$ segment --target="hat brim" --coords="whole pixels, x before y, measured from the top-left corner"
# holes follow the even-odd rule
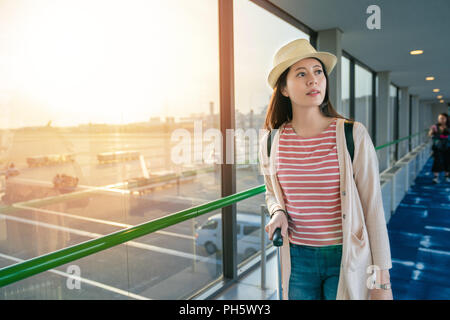
[[[334,55],[327,52],[317,52],[295,57],[282,62],[273,68],[269,74],[268,78],[268,82],[272,89],[274,89],[276,83],[279,77],[284,71],[297,62],[303,59],[308,58],[317,58],[321,60],[325,67],[328,76],[332,71],[337,61],[337,57]]]

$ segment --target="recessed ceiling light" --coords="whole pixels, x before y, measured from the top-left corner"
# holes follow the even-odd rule
[[[442,99],[443,96],[442,95],[438,95],[437,98],[438,99]]]
[[[440,103],[444,103],[444,100],[440,100]]]
[[[435,78],[431,76],[425,78],[427,79],[425,80],[430,81],[435,79]]]
[[[439,89],[435,88],[437,89],[433,89],[433,92],[439,92],[441,90]]]
[[[418,55],[423,54],[423,50],[414,50],[409,53],[412,55]]]

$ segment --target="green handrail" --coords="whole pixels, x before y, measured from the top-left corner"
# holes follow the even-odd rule
[[[418,133],[405,137],[393,141],[382,145],[375,148],[377,150],[378,150],[393,144],[396,144],[402,141],[413,137],[420,134],[423,134],[423,132],[418,132]],[[424,132],[429,130],[425,129]]]
[[[181,222],[233,204],[261,193],[265,191],[265,185],[261,185],[232,195],[175,213],[135,226],[121,230],[99,238],[91,240],[22,262],[0,269],[0,288],[12,283],[70,262],[98,252],[165,228]]]
[[[148,222],[115,232],[99,238],[91,240],[66,248],[0,269],[0,287],[5,286],[59,266],[126,242],[165,228],[189,219],[194,218],[213,211],[265,192],[265,184],[219,199],[156,219]],[[422,133],[420,132],[415,134],[375,148],[377,150],[381,149],[390,145]]]

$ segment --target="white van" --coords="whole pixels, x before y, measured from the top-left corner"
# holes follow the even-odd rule
[[[255,214],[245,213],[237,213],[237,245],[238,255],[244,255],[244,257],[248,257],[260,250],[261,228],[261,216]],[[200,247],[204,247],[208,255],[215,253],[217,250],[222,248],[222,216],[220,213],[212,216],[205,222],[196,230],[196,245]],[[265,234],[266,245],[271,242]],[[266,216],[266,221],[263,227],[269,222],[269,217]]]

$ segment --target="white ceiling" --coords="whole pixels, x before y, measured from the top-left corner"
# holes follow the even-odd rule
[[[420,95],[420,100],[428,100],[437,101],[436,96],[441,94],[446,102],[450,102],[450,0],[271,0],[271,2],[293,16],[312,29],[318,31],[337,27],[343,31],[341,48],[376,71],[391,71],[391,81],[401,87],[409,87],[409,93]],[[366,21],[370,14],[366,13],[367,7],[373,4],[379,5],[381,12],[381,30],[371,30],[367,28]],[[413,56],[408,53],[416,48],[425,51],[422,55]],[[435,81],[426,81],[425,76],[435,76]],[[437,94],[431,90],[438,87],[441,91]]]

